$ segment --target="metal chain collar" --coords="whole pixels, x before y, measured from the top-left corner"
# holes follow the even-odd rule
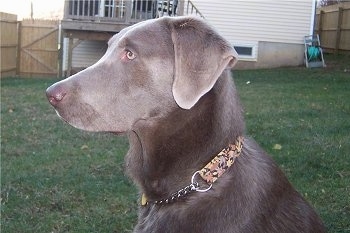
[[[198,182],[195,182],[195,176],[201,171],[196,171],[193,175],[191,179],[191,184],[183,188],[172,194],[171,194],[169,198],[160,200],[152,201],[145,200],[144,205],[151,204],[157,204],[161,205],[164,204],[168,204],[176,201],[177,200],[182,198],[195,191],[198,192],[206,192],[211,189],[212,185],[211,183],[207,188],[203,189],[201,189]],[[147,197],[142,196],[144,197],[142,199]]]
[[[197,186],[197,184],[191,184],[187,186],[170,195],[170,197],[169,198],[155,201],[150,201],[147,203],[152,204],[160,204],[158,205],[164,204],[168,204],[174,202],[179,199],[184,197],[192,192],[196,190]]]
[[[191,179],[191,184],[185,187],[170,195],[170,197],[165,199],[153,201],[148,201],[147,197],[143,193],[141,200],[141,205],[144,206],[148,204],[155,204],[159,205],[172,203],[179,199],[183,198],[194,191],[199,192],[207,192],[212,188],[212,184],[233,164],[235,160],[240,154],[242,150],[244,137],[237,137],[235,144],[230,144],[229,147],[224,149],[211,161],[202,169],[194,173]],[[206,188],[201,188],[195,180],[196,175],[200,175],[206,182],[209,186]]]

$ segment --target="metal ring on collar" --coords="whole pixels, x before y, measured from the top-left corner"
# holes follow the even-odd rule
[[[193,175],[191,179],[191,184],[195,186],[195,188],[196,186],[195,191],[200,192],[205,192],[209,191],[212,187],[212,184],[208,185],[210,186],[204,189],[200,189],[198,182],[195,182],[195,177],[198,173],[199,174],[200,171],[196,171]]]

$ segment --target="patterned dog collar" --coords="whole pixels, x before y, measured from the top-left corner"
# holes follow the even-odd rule
[[[229,167],[231,167],[235,160],[240,154],[242,150],[244,138],[240,136],[236,139],[236,140],[235,144],[229,144],[229,146],[221,151],[218,155],[213,158],[204,168],[199,171],[200,176],[209,184],[211,184],[215,182]]]
[[[148,204],[166,204],[174,202],[179,199],[182,198],[195,191],[200,192],[205,192],[211,189],[213,184],[228,168],[232,166],[235,160],[241,153],[243,146],[244,138],[240,135],[236,140],[234,144],[229,144],[228,148],[225,148],[208,163],[205,167],[198,171],[194,173],[191,180],[191,184],[170,195],[170,198],[154,201],[148,201],[147,197],[143,193],[141,199],[141,205],[144,206]],[[209,185],[205,188],[200,187],[198,182],[195,181],[196,175],[199,174],[204,181]]]

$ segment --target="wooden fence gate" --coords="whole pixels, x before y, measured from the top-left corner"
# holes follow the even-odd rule
[[[33,20],[27,19],[20,22],[19,27],[19,49],[20,47],[19,56],[20,59],[18,71],[20,76],[29,77],[35,76],[36,77],[40,76],[49,77],[56,77],[58,73],[58,62],[59,52],[58,43],[59,25],[59,21],[53,20]]]

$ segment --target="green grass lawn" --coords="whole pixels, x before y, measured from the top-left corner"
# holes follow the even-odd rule
[[[33,79],[7,78],[1,80],[1,229],[3,233],[36,232],[131,232],[136,221],[137,201],[137,190],[123,173],[124,156],[128,149],[127,138],[104,134],[93,134],[80,131],[69,126],[60,120],[46,99],[44,91],[48,86],[56,81],[51,79]],[[328,67],[324,69],[289,68],[243,71],[234,71],[235,80],[244,106],[247,126],[247,134],[253,137],[278,162],[293,184],[316,209],[325,222],[329,232],[350,232],[350,61],[349,55],[338,57],[326,57]]]

